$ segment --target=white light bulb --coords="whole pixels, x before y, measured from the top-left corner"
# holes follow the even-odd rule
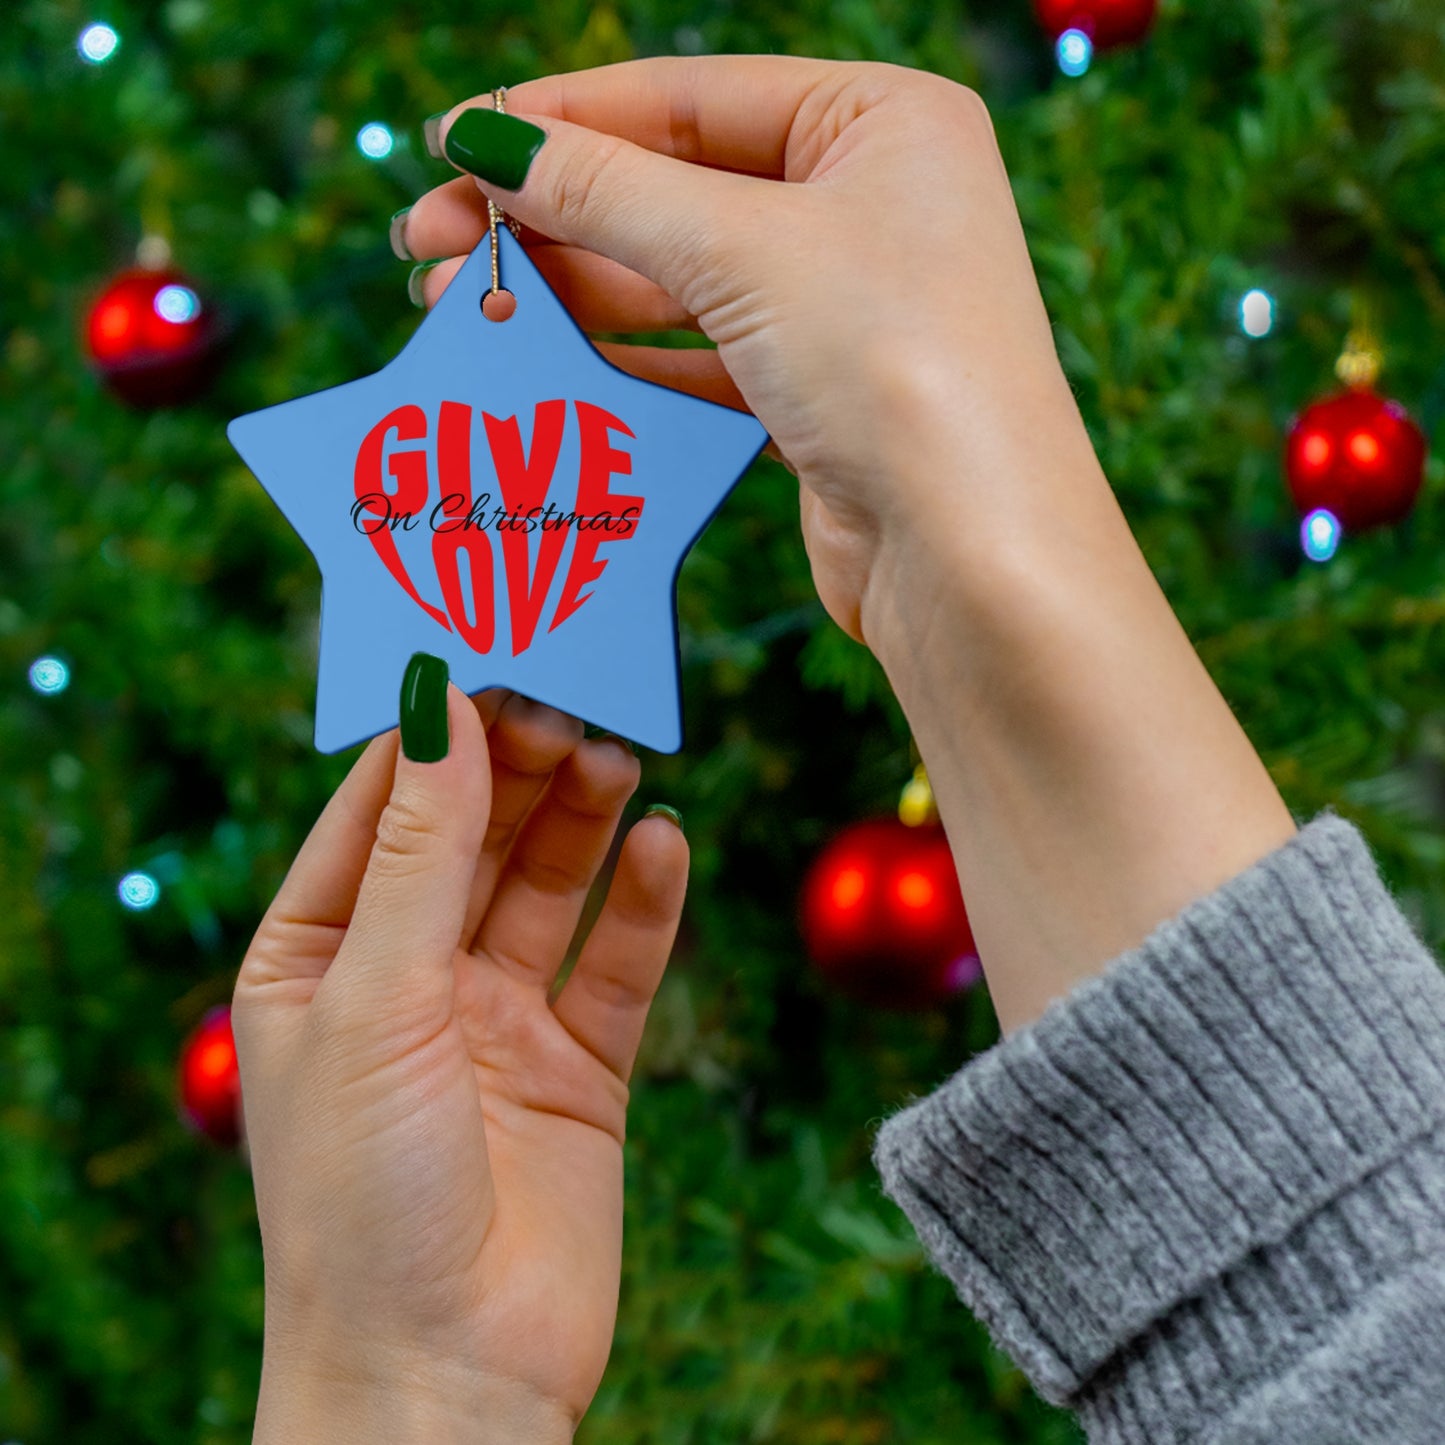
[[[102,23],[94,23],[86,27],[81,33],[77,41],[77,49],[81,57],[89,63],[97,65],[102,64],[113,56],[119,45],[119,35],[110,25]]]
[[[1252,289],[1241,299],[1239,311],[1241,329],[1250,337],[1261,338],[1269,334],[1273,328],[1275,316],[1275,303],[1270,294],[1260,289]]]
[[[389,156],[394,147],[394,137],[390,128],[379,122],[371,122],[362,127],[357,134],[356,143],[362,154],[373,160],[380,160]]]
[[[44,695],[54,695],[64,691],[70,682],[70,673],[66,663],[50,655],[38,659],[29,667],[28,676],[30,684],[35,691]]]
[[[191,288],[176,284],[167,284],[157,292],[153,304],[155,312],[161,319],[174,324],[183,324],[192,320],[199,315],[202,308],[199,297]]]
[[[1094,49],[1091,39],[1083,30],[1072,28],[1059,35],[1056,45],[1056,56],[1061,71],[1067,76],[1078,77],[1086,73],[1091,65]]]
[[[1325,508],[1318,508],[1308,514],[1301,525],[1301,545],[1306,557],[1315,562],[1326,562],[1335,555],[1341,538],[1342,528],[1337,518]]]
[[[118,897],[124,906],[133,911],[142,911],[154,905],[160,897],[160,886],[156,879],[149,874],[139,871],[134,871],[124,875],[117,888]]]

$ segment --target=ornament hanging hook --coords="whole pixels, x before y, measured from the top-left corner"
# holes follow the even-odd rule
[[[168,197],[161,193],[158,182],[152,180],[147,182],[140,209],[141,213],[142,234],[136,249],[136,265],[147,270],[163,270],[170,265],[172,257],[172,240],[171,209]]]
[[[1352,299],[1352,323],[1343,350],[1336,363],[1335,370],[1340,381],[1350,388],[1367,389],[1374,386],[1383,364],[1383,351],[1375,330],[1373,309],[1368,299],[1362,293],[1356,292]]]
[[[491,262],[491,278],[490,295],[496,296],[502,289],[500,282],[500,261],[498,223],[504,221],[515,238],[520,239],[520,224],[506,214],[488,197],[488,228]],[[500,114],[505,114],[506,87],[496,87],[492,93],[493,109]]]

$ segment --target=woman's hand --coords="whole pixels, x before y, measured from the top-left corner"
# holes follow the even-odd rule
[[[455,258],[424,273],[424,296],[432,303],[486,231],[488,195],[524,224],[532,257],[582,327],[592,333],[701,329],[718,350],[602,345],[611,360],[639,376],[753,410],[802,484],[803,533],[822,602],[848,633],[878,648],[883,616],[869,614],[870,590],[890,595],[917,567],[920,548],[964,525],[980,533],[1044,467],[1059,471],[1094,458],[1059,363],[989,116],[975,93],[937,76],[892,66],[762,56],[646,60],[528,82],[508,91],[507,113],[544,127],[547,136],[517,192],[465,175],[421,197],[406,216],[402,236],[411,256]],[[443,147],[463,110],[492,104],[484,95],[456,106],[439,124]]]
[[[876,652],[912,726],[947,828],[992,995],[1005,1030],[1022,1024],[1170,916],[1288,839],[1295,826],[1259,758],[1197,657],[1138,548],[1096,458],[1059,361],[990,119],[977,95],[937,76],[898,68],[771,56],[645,60],[529,82],[509,90],[506,108],[547,133],[522,183],[504,190],[477,121],[459,122],[485,95],[452,108],[436,127],[449,158],[471,172],[423,196],[404,219],[404,244],[415,257],[460,257],[484,236],[488,196],[525,225],[532,255],[584,330],[621,332],[695,326],[717,343],[717,351],[606,347],[614,362],[642,376],[752,409],[801,481],[802,529],[819,595],[834,619]],[[460,261],[425,272],[426,299],[434,301]]]
[[[266,1343],[256,1441],[567,1441],[596,1390],[611,1346],[619,1282],[627,1078],[676,930],[685,888],[687,849],[680,829],[662,816],[643,819],[626,838],[604,907],[555,1003],[548,998],[640,768],[619,740],[581,740],[580,723],[515,695],[485,693],[476,703],[447,688],[450,751],[438,762],[408,760],[392,732],[372,742],[323,813],[261,925],[240,972],[232,1008],[266,1267]]]

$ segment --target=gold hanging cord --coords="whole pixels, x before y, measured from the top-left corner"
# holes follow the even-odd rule
[[[498,226],[498,222],[505,222],[514,237],[520,240],[520,224],[506,214],[488,197],[488,211],[491,264],[491,283],[490,294],[495,295],[501,292]],[[492,93],[493,107],[498,113],[505,114],[506,87],[496,87]]]

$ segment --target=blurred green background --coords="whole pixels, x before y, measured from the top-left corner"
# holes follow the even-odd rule
[[[179,1041],[229,991],[248,938],[300,840],[352,756],[321,758],[310,746],[319,579],[307,553],[223,439],[229,417],[375,370],[418,324],[385,238],[389,214],[450,173],[421,147],[421,118],[495,85],[644,54],[773,51],[921,65],[977,87],[991,104],[1068,374],[1135,533],[1189,632],[1301,820],[1330,803],[1364,828],[1403,904],[1432,946],[1445,939],[1445,601],[1439,461],[1410,520],[1346,542],[1329,564],[1305,563],[1279,467],[1282,432],[1295,408],[1333,388],[1332,365],[1352,321],[1368,305],[1387,355],[1381,385],[1432,429],[1445,385],[1445,10],[1425,0],[1173,0],[1147,43],[1064,78],[1023,0],[541,0],[537,2],[193,0],[87,6],[10,0],[0,32],[0,317],[0,1433],[25,1445],[248,1441],[261,1355],[261,1259],[247,1168],[177,1121],[174,1076]],[[867,1161],[873,1124],[997,1037],[982,991],[926,1015],[888,1015],[839,999],[808,965],[793,922],[797,885],[812,855],[847,820],[890,809],[911,767],[909,734],[878,670],[817,608],[796,529],[796,484],[765,460],[756,465],[687,561],[680,587],[688,746],[678,757],[647,756],[637,804],[667,800],[686,814],[695,876],[683,937],[655,1012],[634,1092],[622,1312],[610,1371],[579,1439],[594,1445],[1061,1443],[1079,1438],[1071,1420],[1042,1406],[929,1267]],[[182,407],[136,412],[113,398],[86,367],[80,329],[88,305],[151,234],[235,328],[225,365],[204,398]],[[1277,297],[1278,325],[1259,341],[1240,333],[1239,298],[1256,285]],[[156,907],[127,913],[115,885],[132,868],[162,880]],[[72,668],[68,690],[44,697],[27,686],[27,667],[44,654]],[[99,19],[121,36],[105,65],[82,62],[76,36]],[[368,121],[396,132],[391,155],[371,161],[355,142]]]

